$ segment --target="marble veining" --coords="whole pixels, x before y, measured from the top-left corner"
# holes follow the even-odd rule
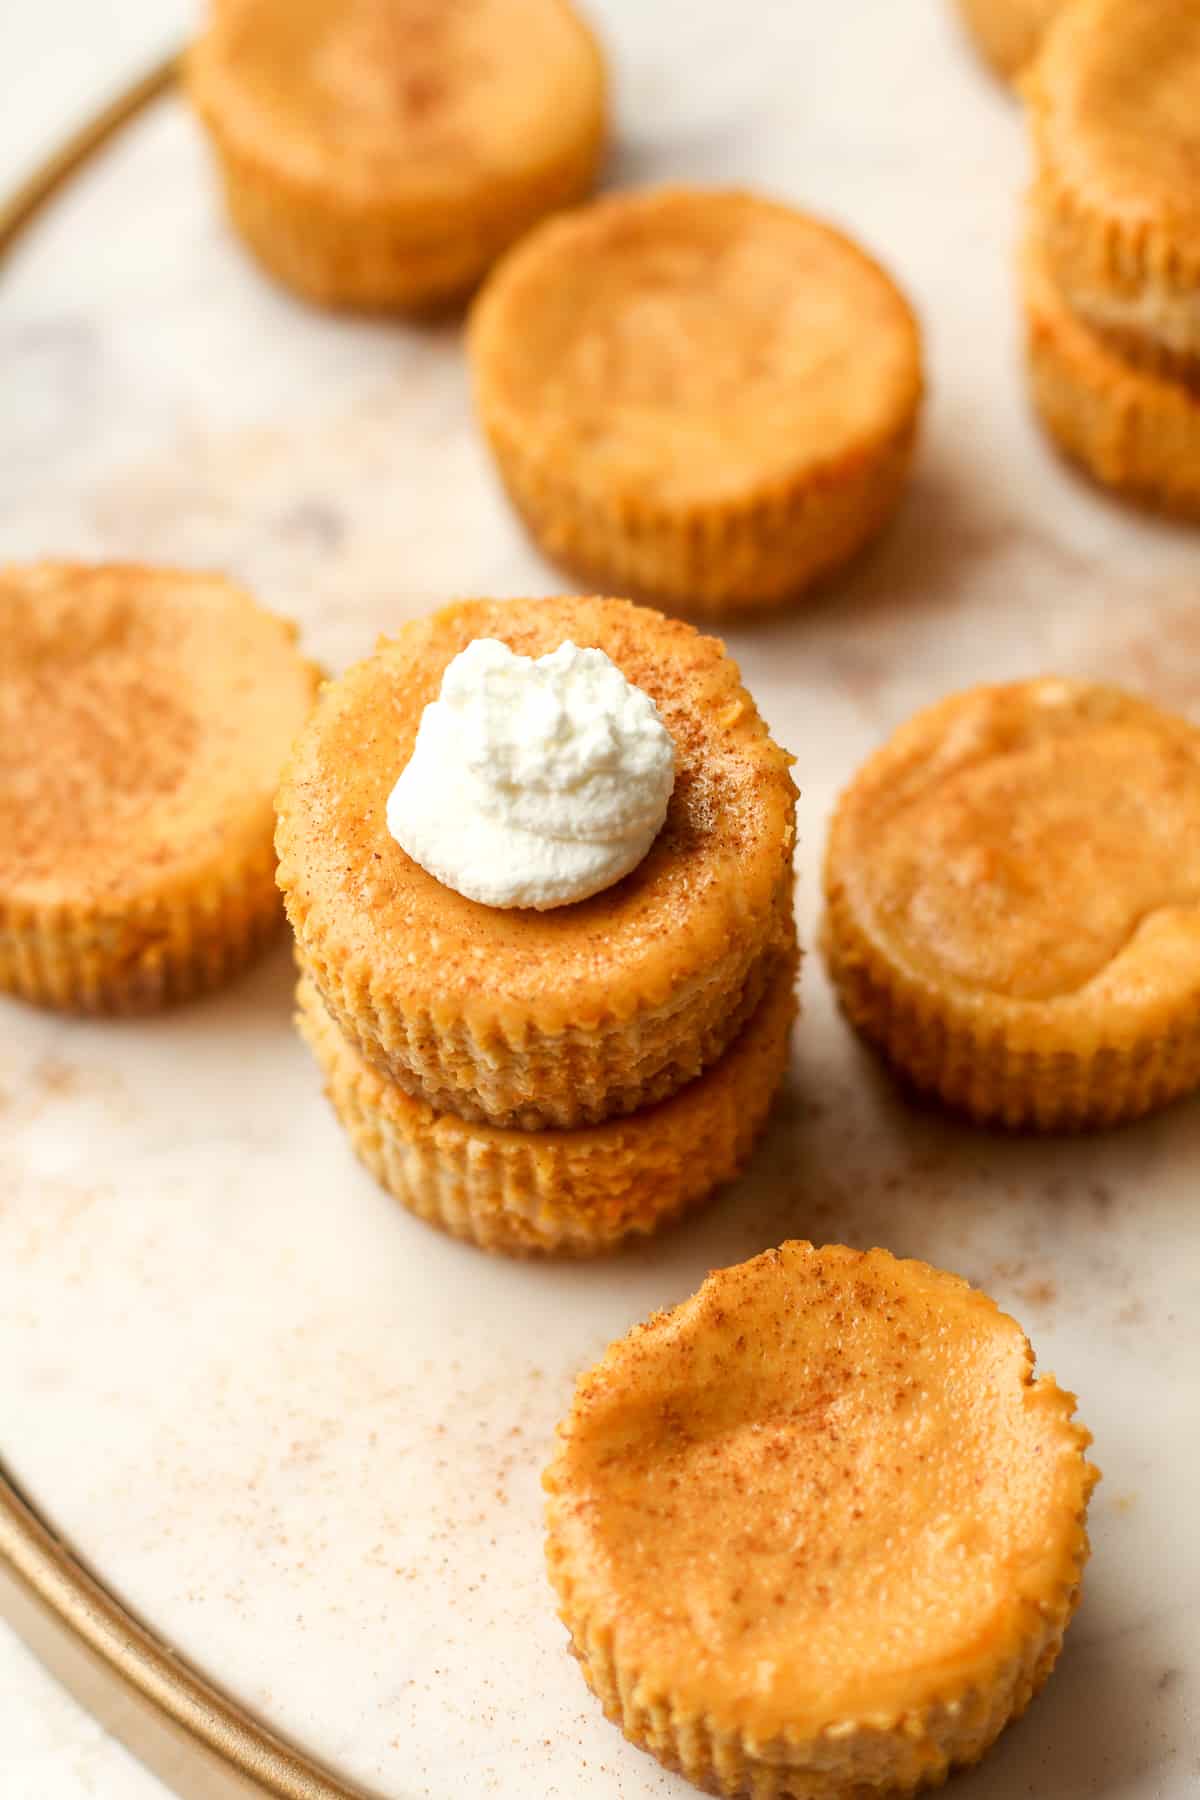
[[[285,945],[228,994],[147,1024],[78,1024],[0,1004],[0,1440],[18,1475],[72,1540],[168,1638],[295,1738],[394,1800],[471,1795],[627,1800],[692,1791],[627,1745],[600,1716],[568,1655],[541,1566],[539,1471],[575,1372],[636,1318],[691,1291],[706,1270],[791,1235],[889,1245],[977,1279],[1019,1317],[1093,1429],[1101,1468],[1085,1601],[1056,1677],[1026,1719],[956,1791],[966,1800],[1183,1800],[1200,1790],[1200,1555],[1193,1496],[1200,1475],[1197,1168],[1200,1101],[1101,1140],[1019,1141],[966,1129],[903,1099],[836,1017],[817,957],[807,958],[792,1076],[753,1169],[700,1220],[612,1262],[566,1269],[506,1264],[441,1239],[397,1210],[353,1162],[290,1023],[291,969]],[[969,681],[1050,670],[1116,677],[1200,718],[1196,536],[1112,506],[1056,463],[1026,416],[1010,262],[1025,161],[1018,114],[975,65],[935,0],[851,0],[835,14],[806,0],[767,0],[749,12],[707,0],[598,0],[591,9],[616,58],[622,134],[614,177],[754,183],[858,231],[910,290],[926,326],[931,394],[912,495],[884,541],[806,609],[730,638],[765,715],[799,760],[801,932],[813,942],[821,845],[832,801],[863,756],[913,708]],[[561,585],[514,526],[472,428],[458,328],[327,320],[276,292],[244,261],[217,214],[204,147],[180,105],[161,105],[73,188],[0,278],[0,556],[81,553],[225,567],[301,622],[308,650],[337,668],[398,622],[453,594],[547,592]],[[139,1800],[153,1785],[122,1764],[104,1793]]]

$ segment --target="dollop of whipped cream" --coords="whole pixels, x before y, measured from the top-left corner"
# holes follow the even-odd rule
[[[471,643],[446,667],[438,700],[425,707],[412,755],[389,796],[386,817],[390,835],[431,875],[464,896],[494,907],[548,909],[585,899],[621,879],[644,858],[664,821],[675,774],[674,743],[649,695],[631,683],[604,652],[569,642],[536,659],[517,654],[497,639],[481,638]]]

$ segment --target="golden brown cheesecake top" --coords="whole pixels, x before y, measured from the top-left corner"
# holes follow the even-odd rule
[[[581,1379],[547,1479],[550,1571],[576,1630],[610,1632],[616,1665],[635,1675],[645,1705],[667,1695],[673,1708],[763,1742],[874,1723],[885,1729],[909,1709],[964,1697],[1042,1628],[1041,1608],[1066,1616],[1087,1546],[1081,1519],[1096,1475],[1082,1456],[1089,1436],[1071,1420],[1075,1401],[1048,1377],[1033,1380],[1033,1352],[1017,1324],[961,1279],[889,1254],[793,1242],[710,1276],[695,1296],[634,1330]]]
[[[604,107],[605,75],[600,52],[590,32],[565,0],[222,0],[190,59],[190,86],[201,112],[245,155],[288,170],[295,181],[333,188],[365,205],[402,194],[408,203],[446,204],[491,181],[522,178],[577,142],[581,120],[594,115],[599,129]]]
[[[857,926],[916,977],[1004,1000],[1044,1003],[1078,999],[1109,1005],[1200,980],[1200,731],[1141,700],[1093,683],[1050,678],[970,690],[916,715],[864,766],[841,801],[831,833],[826,877]]]
[[[958,8],[983,53],[998,73],[1009,79],[1016,77],[1029,63],[1050,24],[1067,0],[957,0]]]
[[[1073,189],[1084,203],[1128,228],[1148,223],[1186,241],[1196,258],[1200,255],[1200,10],[1193,0],[1076,0],[1054,25],[1029,76],[1027,90],[1038,144],[1056,180]]]
[[[122,904],[159,894],[269,838],[273,795],[283,760],[312,703],[318,673],[295,649],[295,627],[259,609],[246,593],[217,577],[136,567],[47,563],[0,569],[0,903],[38,906]]]
[[[693,986],[740,935],[768,929],[792,855],[794,792],[787,755],[773,743],[722,644],[684,624],[621,600],[563,597],[543,600],[463,601],[409,626],[325,689],[281,783],[277,837],[281,888],[301,946],[367,970],[373,979],[404,992],[406,1007],[439,1016],[529,1020],[548,1030],[595,1026],[665,1001],[685,980]],[[642,863],[619,883],[588,900],[549,911],[499,910],[462,897],[427,873],[389,835],[385,814],[387,795],[410,756],[423,708],[437,697],[446,665],[474,638],[496,637],[520,654],[538,657],[566,641],[601,649],[654,700],[676,746],[676,779],[665,824]]]
[[[619,496],[651,493],[675,504],[718,503],[823,471],[840,472],[908,426],[922,389],[917,325],[905,300],[879,266],[836,230],[792,210],[743,193],[672,189],[613,196],[541,226],[503,260],[476,303],[469,330],[481,407],[530,435],[543,458],[563,452],[577,476]]]

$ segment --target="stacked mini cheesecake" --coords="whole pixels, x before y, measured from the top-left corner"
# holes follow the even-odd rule
[[[1036,167],[1024,263],[1024,293],[1032,390],[1041,419],[1057,443],[1099,481],[1131,498],[1189,518],[1200,518],[1200,182],[1200,11],[1191,0],[1076,0],[1054,24],[1025,82]]]
[[[360,1157],[388,1190],[424,1219],[492,1250],[589,1254],[655,1228],[701,1200],[741,1168],[761,1128],[788,1060],[797,960],[791,873],[795,793],[787,757],[772,740],[720,643],[624,600],[562,599],[461,603],[412,625],[324,690],[281,784],[278,808],[279,879],[298,945],[300,1026],[324,1073],[328,1094]],[[568,643],[598,648],[652,701],[675,746],[675,777],[664,821],[638,866],[605,890],[549,910],[488,905],[457,891],[408,854],[388,829],[388,802],[450,663],[479,639],[503,643],[520,657],[543,658]]]

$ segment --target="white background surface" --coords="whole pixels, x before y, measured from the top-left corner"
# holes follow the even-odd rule
[[[1024,1321],[1045,1364],[1078,1393],[1107,1477],[1093,1508],[1094,1564],[1060,1670],[1028,1718],[955,1793],[968,1800],[1191,1800],[1200,1779],[1200,1558],[1195,1533],[1199,1106],[1098,1142],[1021,1144],[958,1128],[902,1103],[840,1025],[812,956],[792,1081],[752,1174],[701,1220],[614,1264],[559,1272],[481,1259],[402,1216],[352,1164],[288,1023],[289,967],[282,951],[225,997],[142,1027],[81,1026],[0,1007],[0,1195],[0,1442],[34,1495],[140,1611],[277,1724],[396,1800],[500,1794],[514,1800],[636,1800],[688,1794],[603,1723],[566,1655],[541,1571],[537,1471],[575,1370],[635,1318],[690,1291],[704,1270],[794,1234],[888,1244],[977,1278]],[[1118,677],[1200,716],[1196,538],[1113,509],[1056,466],[1025,415],[1009,264],[1024,157],[1018,116],[967,57],[936,0],[763,0],[753,9],[714,0],[610,0],[594,7],[616,58],[622,121],[618,179],[736,180],[768,187],[842,220],[892,264],[928,326],[932,398],[912,497],[886,541],[812,610],[734,639],[750,688],[800,764],[801,932],[812,943],[819,853],[831,801],[863,755],[913,708],[966,681],[1053,669]],[[0,557],[70,552],[223,565],[302,622],[310,650],[334,667],[367,649],[377,632],[455,592],[542,592],[558,583],[512,526],[471,427],[457,332],[320,319],[260,282],[223,231],[191,123],[168,106],[75,189],[0,283]],[[119,10],[58,1],[4,12],[3,66],[34,71],[5,94],[0,155],[10,171],[94,78],[161,46],[168,13],[159,0]],[[155,1788],[6,1644],[0,1669],[0,1792],[6,1800],[144,1800]]]
[[[0,7],[0,192],[8,192],[77,123],[136,72],[172,47],[186,31],[195,9],[183,0],[36,0],[36,5],[9,0]],[[0,1621],[0,1793],[7,1800],[164,1800],[167,1792],[54,1683]]]

